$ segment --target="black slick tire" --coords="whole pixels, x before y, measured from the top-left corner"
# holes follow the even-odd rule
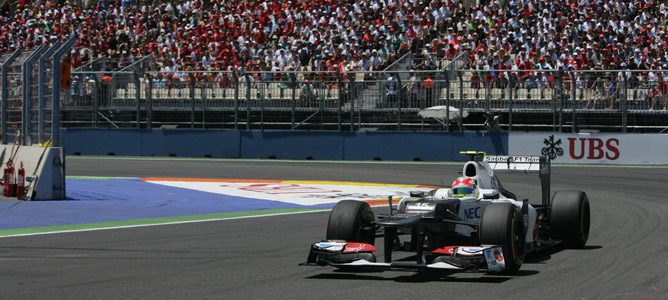
[[[344,200],[337,203],[330,214],[327,227],[326,240],[341,240],[349,242],[360,242],[374,245],[375,240],[375,229],[373,224],[375,220],[375,216],[369,205],[364,202],[352,200]]]
[[[519,270],[523,262],[525,253],[524,243],[525,239],[525,232],[520,208],[510,203],[491,203],[486,206],[480,221],[479,232],[479,240],[481,244],[501,245],[506,265],[502,273],[513,274]]]
[[[590,207],[588,198],[585,192],[574,190],[569,190],[555,192],[552,199],[550,211],[550,235],[552,238],[562,240],[565,246],[571,248],[580,248],[584,247],[588,239],[590,226]]]

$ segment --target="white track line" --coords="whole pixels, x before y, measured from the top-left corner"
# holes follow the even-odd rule
[[[66,233],[84,232],[93,231],[110,230],[119,229],[136,228],[157,226],[196,223],[233,220],[257,218],[301,214],[330,211],[327,209],[322,210],[292,212],[267,214],[248,216],[233,217],[197,220],[181,221],[147,224],[130,225],[106,227],[69,230],[41,232],[18,234],[0,236],[0,238],[32,236]]]

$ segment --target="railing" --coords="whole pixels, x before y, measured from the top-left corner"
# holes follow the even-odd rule
[[[394,91],[386,74],[372,74],[372,80],[354,80],[361,75],[354,72],[344,75],[328,72],[258,72],[239,74],[224,72],[139,73],[117,72],[113,73],[77,72],[73,74],[71,98],[63,104],[63,110],[68,114],[64,121],[65,126],[138,127],[172,126],[196,128],[267,128],[357,130],[361,128],[401,130],[453,130],[482,129],[482,115],[486,112],[504,114],[502,129],[541,127],[548,130],[574,131],[611,126],[622,132],[639,124],[627,124],[629,114],[668,118],[666,84],[653,79],[654,75],[667,76],[660,71],[614,71],[480,70],[459,70],[447,68],[441,71],[414,71],[415,79],[408,87],[406,80],[396,85]],[[469,118],[444,125],[437,120],[423,119],[416,115],[421,110],[438,104],[469,113]],[[400,77],[411,78],[407,71]],[[657,130],[666,125],[658,122]],[[529,124],[532,118],[540,121]]]

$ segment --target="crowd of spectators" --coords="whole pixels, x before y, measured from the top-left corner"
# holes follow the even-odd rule
[[[365,71],[382,69],[406,51],[422,52],[427,59],[414,68],[435,68],[434,57],[451,59],[466,50],[466,68],[477,70],[569,70],[605,70],[620,69],[643,70],[668,70],[668,7],[664,0],[477,0],[370,0],[352,1],[330,0],[295,0],[287,1],[253,0],[231,1],[181,0],[177,2],[122,0],[100,0],[88,6],[80,1],[25,0],[5,0],[0,7],[0,52],[31,48],[76,34],[79,39],[70,56],[75,67],[101,56],[106,56],[121,65],[126,65],[149,54],[153,54],[156,70],[165,72],[186,70],[317,71]],[[538,76],[537,72],[517,72],[522,81],[531,76]],[[662,75],[639,74],[645,79],[665,80]],[[479,76],[501,76],[505,73],[485,74]]]
[[[178,70],[254,70],[263,71],[294,70],[325,71],[376,70],[387,65],[409,49],[437,24],[441,24],[459,4],[458,0],[435,1],[417,0],[378,0],[356,1],[325,0],[261,1],[220,1],[184,0],[176,2],[156,2],[136,3],[132,0],[98,0],[96,4],[88,6],[76,2],[56,1],[36,1],[20,0],[15,7],[5,0],[0,11],[3,26],[0,30],[0,52],[33,48],[43,43],[66,38],[75,33],[79,40],[72,52],[71,60],[76,67],[103,54],[122,66],[152,53],[158,70],[167,72]]]
[[[508,87],[534,89],[540,90],[541,98],[545,88],[554,87],[558,75],[568,84],[564,88],[582,88],[596,91],[591,98],[593,105],[588,102],[585,107],[595,107],[597,99],[605,103],[606,107],[612,108],[619,89],[618,82],[625,80],[634,91],[633,99],[638,97],[636,90],[642,84],[648,89],[653,109],[657,100],[663,99],[665,109],[668,105],[668,61],[668,2],[660,0],[573,0],[555,1],[531,0],[487,1],[479,0],[476,5],[466,8],[466,13],[453,15],[446,25],[447,29],[427,44],[425,50],[432,55],[451,59],[461,53],[467,53],[464,69],[475,70],[469,79],[477,97],[479,89],[487,87],[504,88]],[[543,72],[539,70],[654,70],[646,72],[604,72],[596,73]],[[516,72],[498,72],[494,70],[516,70]]]
[[[668,63],[668,23],[668,7],[665,1],[649,0],[567,0],[563,1],[512,0],[508,1],[482,1],[480,6],[471,7],[468,13],[457,15],[448,26],[447,32],[433,41],[431,45],[445,44],[430,50],[440,51],[449,58],[464,50],[469,50],[468,68],[473,69],[546,69],[550,70],[571,68],[578,70],[603,69],[657,69]]]

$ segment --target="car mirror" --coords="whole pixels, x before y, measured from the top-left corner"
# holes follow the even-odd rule
[[[483,194],[483,199],[499,199],[500,196],[498,192],[495,191],[493,192]]]

